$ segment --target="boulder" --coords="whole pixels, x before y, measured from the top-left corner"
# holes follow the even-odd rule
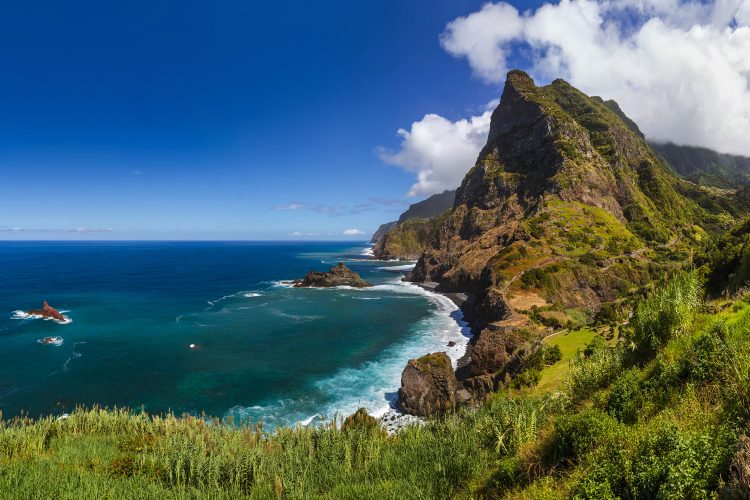
[[[504,369],[510,360],[513,353],[523,343],[523,339],[516,332],[490,329],[484,329],[480,333],[472,349],[469,363],[460,369],[459,376],[463,379],[483,375],[494,374]]]
[[[373,285],[364,280],[356,273],[340,262],[336,266],[332,267],[329,272],[310,271],[303,279],[294,281],[294,287],[326,287],[349,286],[359,288],[369,287]]]
[[[29,311],[27,311],[27,314],[34,315],[38,315],[42,316],[46,318],[52,318],[61,321],[65,321],[65,317],[58,311],[54,308],[49,305],[47,301],[43,301],[43,308]]]
[[[449,358],[444,352],[439,352],[425,355],[417,359],[410,359],[402,373],[401,386],[398,392],[398,404],[403,411],[410,414],[420,416],[427,416],[442,413],[455,407],[457,402],[456,393],[459,388],[458,383]]]

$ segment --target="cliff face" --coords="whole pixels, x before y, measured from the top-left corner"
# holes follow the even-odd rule
[[[681,146],[670,143],[664,144],[658,144],[652,143],[651,146],[675,172],[691,182],[723,188],[732,188],[747,185],[750,181],[750,158],[734,155],[724,154],[704,148],[687,146]]]
[[[398,259],[413,260],[418,259],[431,241],[447,216],[448,212],[435,217],[429,218],[409,219],[396,225],[385,233],[378,241],[373,248],[373,253],[376,258],[385,259]]]
[[[420,256],[427,244],[431,241],[444,218],[446,211],[452,208],[456,194],[455,190],[447,190],[442,193],[433,195],[426,199],[411,205],[399,218],[396,222],[384,224],[378,229],[371,242],[375,244],[373,251],[376,258],[391,259],[416,259]]]
[[[391,229],[397,225],[398,221],[393,221],[391,222],[385,223],[379,226],[377,230],[374,232],[369,244],[375,244]]]
[[[439,215],[443,213],[447,210],[453,207],[456,195],[456,189],[452,190],[447,190],[442,193],[433,195],[422,201],[410,205],[406,211],[402,213],[397,222],[399,225],[410,219],[421,218],[431,218]]]
[[[418,261],[412,277],[415,281],[436,281],[444,291],[467,291],[476,296],[469,314],[479,328],[493,322],[506,326],[520,326],[531,315],[544,323],[595,312],[600,304],[641,283],[661,267],[655,263],[656,248],[663,254],[680,252],[691,240],[700,238],[701,230],[693,225],[705,210],[675,190],[677,179],[663,166],[633,122],[626,119],[615,103],[587,96],[560,79],[540,88],[522,71],[509,72],[500,103],[493,113],[487,144],[459,187],[453,208]],[[545,315],[547,309],[559,312]]]

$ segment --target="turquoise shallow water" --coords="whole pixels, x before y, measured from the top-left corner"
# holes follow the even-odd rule
[[[359,405],[378,412],[394,400],[402,368],[409,358],[437,350],[449,350],[452,357],[459,357],[467,340],[459,315],[450,301],[398,280],[404,262],[384,263],[363,258],[364,244],[341,243],[137,242],[1,242],[0,251],[0,410],[6,418],[24,412],[33,416],[70,411],[76,404],[141,407],[149,411],[235,416],[276,426],[352,413]],[[303,276],[310,269],[325,270],[340,260],[377,286],[369,289],[293,289],[279,282]],[[40,307],[44,299],[72,320],[67,324],[28,318],[17,312]],[[39,344],[36,340],[49,336],[63,337],[61,346]],[[445,347],[450,339],[459,342],[455,349]]]

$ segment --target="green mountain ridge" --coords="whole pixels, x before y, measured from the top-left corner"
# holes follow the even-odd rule
[[[424,200],[410,205],[406,211],[402,213],[398,220],[381,225],[373,236],[370,244],[374,244],[373,251],[376,258],[385,259],[402,259],[409,260],[418,258],[427,244],[431,241],[440,223],[436,218],[440,218],[446,211],[452,208],[455,200],[456,190],[445,190],[444,192],[433,195]]]
[[[510,71],[498,108],[493,112],[488,141],[457,192],[455,206],[420,259],[412,276],[413,281],[438,281],[441,290],[470,292],[476,299],[468,312],[479,329],[493,322],[505,326],[522,326],[530,308],[558,310],[558,321],[583,315],[592,318],[600,307],[672,268],[680,266],[706,235],[706,228],[715,219],[735,220],[732,214],[721,206],[683,192],[680,181],[662,163],[632,122],[624,121],[617,105],[587,96],[561,79],[539,88],[525,72]]]

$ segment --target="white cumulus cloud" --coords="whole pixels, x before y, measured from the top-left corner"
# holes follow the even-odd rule
[[[342,232],[344,233],[342,234],[350,236],[355,235],[363,235],[366,233],[365,232],[359,229],[348,229]]]
[[[523,13],[506,2],[486,4],[478,11],[450,22],[440,38],[442,46],[453,56],[465,57],[476,75],[488,83],[498,83],[504,79],[508,55],[514,51],[537,80],[562,77],[589,94],[615,99],[629,116],[635,120],[650,139],[709,147],[723,152],[750,155],[750,57],[750,0],[720,0],[713,2],[670,0],[560,0]]]
[[[429,195],[458,187],[466,173],[473,165],[479,152],[486,142],[489,129],[491,110],[488,109],[478,116],[452,121],[436,114],[425,115],[421,120],[412,123],[409,130],[401,129],[397,131],[402,140],[398,152],[380,148],[379,157],[387,163],[398,166],[416,174],[417,182],[410,187],[409,196]]]

